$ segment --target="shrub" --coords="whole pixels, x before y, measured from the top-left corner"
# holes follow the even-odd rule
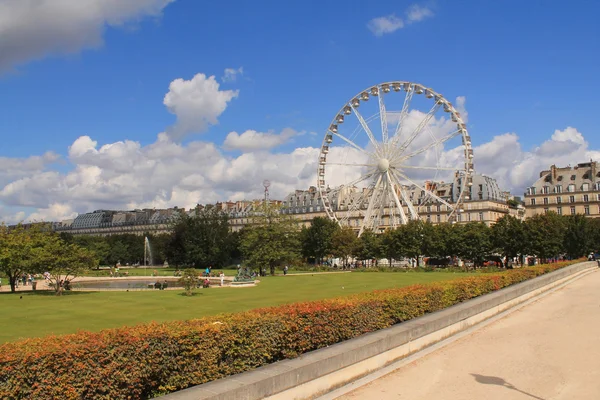
[[[143,399],[214,380],[327,346],[433,312],[466,300],[534,277],[570,264],[565,262],[492,274],[484,274],[438,283],[375,291],[336,299],[292,304],[200,319],[159,324],[155,323],[105,330],[97,333],[81,332],[75,334],[32,339],[0,345],[0,398],[73,399],[85,398],[106,399],[120,398]]]

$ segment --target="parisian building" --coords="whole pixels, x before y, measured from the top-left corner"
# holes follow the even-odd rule
[[[525,206],[527,219],[535,215],[552,211],[560,215],[571,215],[582,214],[589,217],[600,217],[600,170],[597,161],[584,162],[574,166],[560,167],[553,165],[547,170],[541,171],[538,180],[528,188],[525,194]]]

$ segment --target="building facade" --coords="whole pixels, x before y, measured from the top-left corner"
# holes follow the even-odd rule
[[[523,220],[526,211],[520,206],[510,207],[507,202],[508,194],[501,190],[495,179],[482,175],[473,175],[473,184],[470,188],[468,201],[463,201],[463,205],[455,220],[459,223],[482,222],[490,226],[503,216],[508,214]],[[297,218],[300,225],[308,226],[314,217],[327,217],[322,200],[316,187],[311,187],[307,190],[297,190],[285,197],[282,203],[281,212]],[[344,188],[340,190],[330,190],[327,196],[338,220],[344,225],[359,230],[367,208],[366,203],[360,210],[351,207],[364,194],[365,188]],[[421,219],[435,224],[448,222],[449,210],[447,206],[428,197],[427,193],[414,186],[405,187],[410,204],[400,201],[407,216],[409,212],[409,207],[413,207]],[[453,182],[425,182],[425,188],[450,204],[456,203],[461,183],[460,179]],[[393,213],[386,213],[379,225],[382,230],[392,225]]]
[[[525,195],[526,218],[551,211],[555,212],[560,215],[571,215],[582,214],[588,217],[600,217],[600,171],[598,163],[594,161],[561,168],[552,165],[549,170],[542,171],[538,180],[528,188]]]
[[[190,210],[175,207],[168,209],[139,209],[127,211],[101,210],[78,215],[76,218],[52,223],[52,229],[58,232],[66,232],[76,235],[108,235],[129,233],[138,235],[168,233],[174,221],[182,214],[193,216],[205,207],[198,205]],[[506,214],[522,219],[526,211],[521,207],[511,207],[507,202],[508,193],[501,191],[495,179],[482,175],[473,175],[473,184],[470,188],[469,200],[464,201],[461,209],[456,218],[456,223],[481,222],[490,225]],[[279,212],[296,220],[299,226],[309,226],[315,217],[327,217],[322,200],[316,187],[312,186],[307,190],[296,190],[281,200],[269,200],[269,204],[278,208]],[[354,205],[367,189],[358,188],[331,189],[328,195],[331,206],[341,223],[358,231],[366,212],[366,205],[358,210]],[[405,188],[410,205],[400,201],[407,216],[410,207],[414,208],[421,219],[435,224],[448,222],[449,209],[446,205],[428,197],[427,193],[414,186]],[[264,200],[216,202],[215,207],[228,214],[232,231],[239,231],[245,226],[253,223],[253,217],[262,212],[264,205]],[[425,188],[449,204],[456,203],[455,193],[460,191],[460,179],[453,182],[425,182]],[[377,223],[382,231],[393,224],[391,212]]]

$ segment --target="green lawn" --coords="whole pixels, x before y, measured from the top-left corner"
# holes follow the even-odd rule
[[[335,297],[373,290],[458,278],[469,274],[444,272],[368,273],[353,272],[337,274],[303,274],[299,276],[286,276],[264,277],[256,287],[198,289],[194,297],[183,296],[181,291],[89,292],[74,292],[58,297],[49,292],[30,292],[4,293],[0,295],[0,343],[28,337],[37,337],[52,334],[74,333],[78,330],[98,331],[107,328],[131,325],[152,321],[185,320],[218,313],[235,312],[287,303]]]

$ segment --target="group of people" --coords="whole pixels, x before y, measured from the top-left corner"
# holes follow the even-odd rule
[[[203,272],[201,277],[199,278],[204,278],[203,283],[203,287],[206,288],[210,286],[210,280],[209,278],[214,275],[212,275],[212,266],[208,266]],[[220,286],[224,286],[224,281],[225,275],[223,271],[220,271],[218,275],[220,279]]]

